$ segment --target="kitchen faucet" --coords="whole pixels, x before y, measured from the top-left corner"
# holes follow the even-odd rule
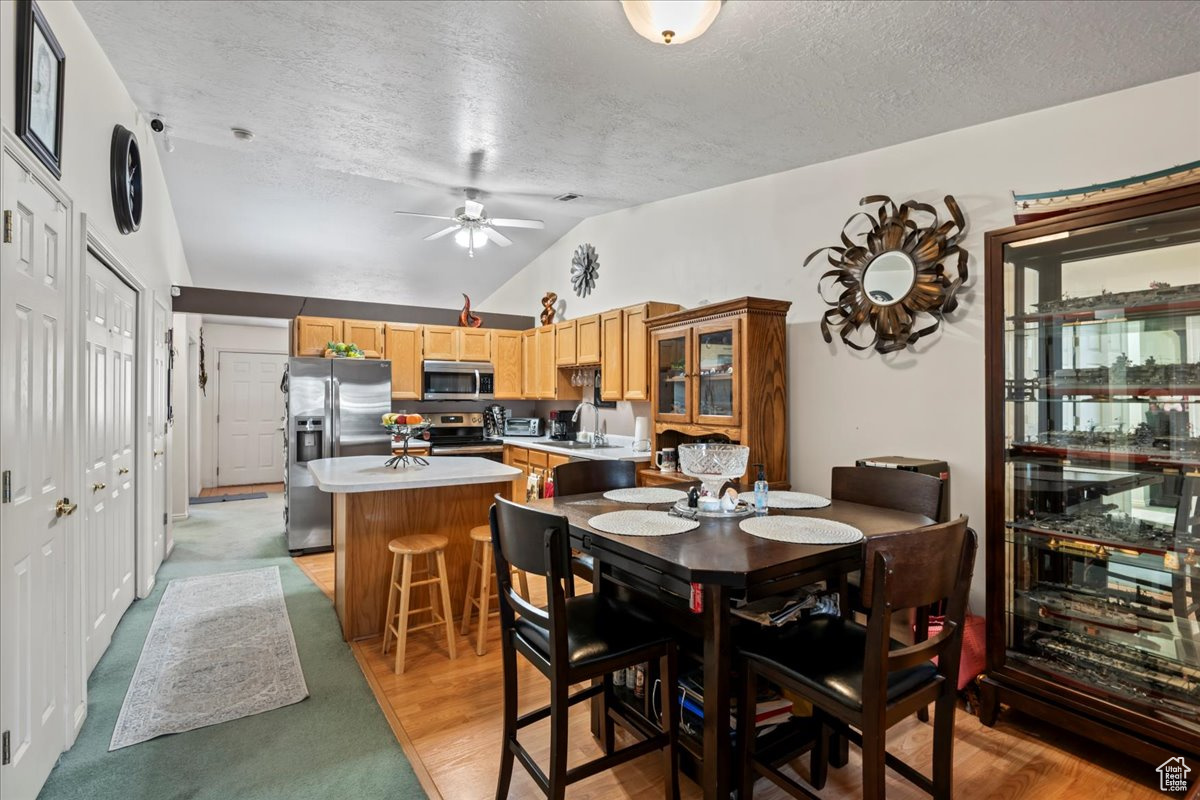
[[[578,422],[581,411],[586,406],[590,406],[593,410],[594,420],[593,418],[592,446],[602,446],[607,444],[606,437],[600,430],[599,410],[593,401],[584,400],[579,403],[572,416],[572,423]]]

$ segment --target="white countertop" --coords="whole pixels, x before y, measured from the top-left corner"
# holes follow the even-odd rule
[[[592,460],[624,460],[638,462],[649,462],[653,454],[649,451],[641,452],[632,450],[632,437],[612,435],[608,437],[610,444],[618,446],[598,449],[564,447],[556,441],[544,436],[536,437],[504,436],[499,439],[505,444],[534,449],[557,454]]]
[[[505,482],[521,476],[521,470],[495,461],[477,457],[427,457],[429,466],[403,466],[395,469],[384,466],[387,455],[372,455],[322,459],[308,462],[308,468],[320,490],[332,493],[352,493],[440,487]]]

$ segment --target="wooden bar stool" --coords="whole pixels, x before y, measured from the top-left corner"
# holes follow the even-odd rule
[[[411,535],[390,540],[388,547],[393,554],[393,563],[383,638],[382,653],[387,654],[393,635],[396,641],[395,674],[403,674],[405,667],[407,633],[441,625],[445,626],[449,655],[452,660],[456,657],[455,637],[450,610],[450,601],[445,560],[445,549],[448,543],[445,537],[433,535]],[[429,605],[418,608],[410,608],[412,588],[428,585]],[[413,580],[413,558],[422,555],[426,557],[426,570],[416,576],[420,580]],[[409,616],[424,612],[430,612],[430,621],[409,627]],[[397,612],[397,598],[400,606]]]
[[[477,655],[484,655],[488,620],[491,613],[499,613],[498,604],[495,612],[489,610],[492,597],[498,598],[497,590],[492,586],[492,577],[495,567],[491,538],[490,525],[481,525],[471,529],[472,553],[462,618],[461,633],[467,636],[473,608],[479,608],[476,648]],[[528,600],[529,592],[526,574],[522,571],[514,568],[513,572],[516,576],[519,583],[521,596]]]

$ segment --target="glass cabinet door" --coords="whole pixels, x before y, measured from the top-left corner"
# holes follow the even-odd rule
[[[740,366],[737,362],[738,342],[738,324],[736,320],[718,325],[695,328],[695,372],[696,422],[710,424],[737,425],[739,420],[739,404]]]
[[[653,341],[655,371],[655,416],[656,420],[690,422],[691,393],[688,377],[690,343],[687,331],[655,333]]]
[[[1200,729],[1200,416],[1200,208],[1194,207],[1004,244],[1004,356],[1005,548],[1007,565],[1005,661],[1054,683],[1097,694],[1171,724]]]

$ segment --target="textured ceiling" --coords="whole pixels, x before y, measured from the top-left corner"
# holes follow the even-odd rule
[[[728,2],[706,36],[675,49],[652,44],[633,33],[617,2],[172,2],[77,0],[78,7],[141,109],[165,117],[177,148],[162,156],[194,281],[201,286],[445,306],[458,306],[462,290],[482,299],[585,216],[767,174],[1199,70],[1200,2]],[[514,230],[511,248],[487,247],[472,260],[450,240],[421,242],[440,223],[394,217],[392,209],[450,214],[468,185],[480,188],[491,216],[545,218],[546,231]],[[250,145],[232,139],[230,126],[250,127],[258,136]],[[568,190],[584,197],[567,205],[549,199]]]

